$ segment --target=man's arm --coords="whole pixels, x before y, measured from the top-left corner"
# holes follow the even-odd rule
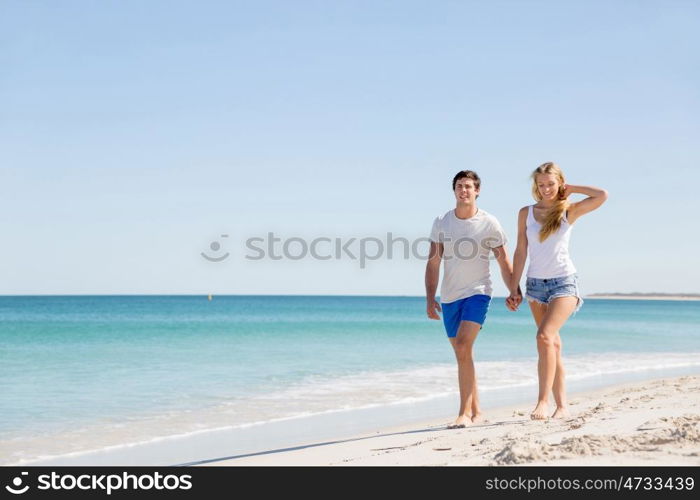
[[[441,306],[435,299],[439,279],[440,265],[444,250],[444,244],[431,241],[430,246],[430,252],[428,261],[426,265],[425,278],[426,298],[427,314],[430,319],[439,320],[438,312],[441,312]]]

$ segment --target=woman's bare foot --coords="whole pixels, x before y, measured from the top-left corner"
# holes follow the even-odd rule
[[[534,420],[547,420],[548,416],[547,417],[548,409],[548,404],[545,402],[538,402],[536,407],[530,415],[530,418]]]
[[[557,407],[554,413],[552,414],[551,418],[556,419],[566,419],[570,417],[570,415],[566,407]]]
[[[485,420],[482,413],[481,412],[477,412],[477,413],[472,414],[471,418],[471,422],[474,423],[478,423],[485,422]]]
[[[471,418],[465,415],[459,415],[453,424],[448,425],[447,428],[450,429],[463,428],[471,424],[472,423]]]

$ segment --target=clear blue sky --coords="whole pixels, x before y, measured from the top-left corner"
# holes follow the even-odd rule
[[[428,235],[434,217],[454,207],[450,181],[456,170],[474,168],[484,178],[480,206],[498,217],[514,244],[517,208],[531,203],[528,175],[540,162],[558,161],[572,183],[598,185],[610,190],[610,200],[601,210],[577,222],[571,248],[585,291],[700,292],[698,213],[700,112],[700,3],[688,1],[513,1],[509,2],[415,1],[4,1],[0,3],[0,131],[1,204],[0,293],[246,293],[423,294],[423,260],[373,260],[362,270],[354,260],[246,261],[245,239],[254,236],[351,238],[387,234],[415,238]],[[207,262],[202,252],[231,255],[221,263]],[[217,253],[208,246],[216,240],[223,244]]]

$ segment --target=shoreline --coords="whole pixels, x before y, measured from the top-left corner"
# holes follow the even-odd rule
[[[433,419],[357,434],[350,438],[310,442],[287,448],[271,449],[223,460],[215,459],[188,464],[198,466],[308,466],[355,465],[359,466],[394,465],[442,466],[449,465],[700,465],[700,375],[686,375],[619,384],[599,389],[573,393],[569,402],[570,418],[563,420],[533,421],[528,418],[529,406],[523,404],[502,406],[485,411],[487,421],[462,429],[446,430],[447,419]]]

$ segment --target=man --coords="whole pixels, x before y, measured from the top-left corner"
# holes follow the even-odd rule
[[[440,320],[439,312],[443,312],[443,323],[457,359],[460,397],[460,408],[456,421],[447,428],[461,428],[479,421],[481,417],[472,352],[474,342],[485,320],[492,292],[489,268],[489,254],[493,252],[500,267],[502,278],[506,286],[510,286],[512,267],[505,247],[506,237],[497,219],[478,207],[476,201],[480,192],[480,179],[476,172],[466,170],[456,174],[452,183],[457,208],[435,219],[431,233],[430,255],[426,268],[425,279],[427,302],[427,314],[430,319]],[[442,307],[435,298],[439,277],[441,260],[444,261],[444,275],[440,295]],[[511,310],[515,310],[519,304],[515,298],[509,298],[506,306]],[[514,297],[518,295],[514,290],[509,290]]]

